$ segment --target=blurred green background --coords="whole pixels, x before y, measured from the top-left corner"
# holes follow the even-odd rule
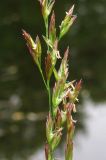
[[[22,32],[21,31],[23,28],[31,34],[34,39],[38,33],[41,39],[43,34],[45,34],[43,19],[40,10],[39,4],[37,0],[5,0],[0,2],[0,160],[24,160],[29,159],[30,154],[31,155],[44,144],[45,140],[45,117],[48,110],[48,102],[47,95],[44,88],[43,83],[35,64],[33,62],[32,58],[28,52],[25,42],[22,36]],[[80,103],[81,107],[78,116],[79,122],[77,125],[77,129],[84,132],[86,127],[84,124],[84,119],[86,119],[86,113],[83,113],[83,102],[85,96],[96,104],[105,103],[106,99],[106,0],[81,0],[77,1],[69,0],[56,0],[55,8],[56,18],[56,26],[58,27],[65,15],[65,13],[70,7],[75,2],[75,9],[74,13],[78,16],[77,20],[71,28],[69,33],[65,36],[60,45],[61,54],[62,56],[65,49],[69,44],[71,50],[70,61],[70,80],[83,78],[83,88],[82,93],[80,99]],[[46,54],[46,48],[42,39],[42,43],[44,48],[44,57]]]

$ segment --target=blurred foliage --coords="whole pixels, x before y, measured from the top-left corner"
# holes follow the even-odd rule
[[[0,154],[1,158],[5,155],[8,160],[12,160],[12,156],[20,153],[21,156],[26,159],[25,154],[30,154],[38,147],[44,142],[44,129],[45,125],[25,120],[18,122],[18,123],[11,120],[11,116],[12,116],[14,112],[21,112],[25,114],[32,112],[44,112],[48,110],[48,105],[47,96],[44,90],[42,90],[42,81],[34,63],[33,62],[31,57],[29,54],[22,36],[21,29],[23,28],[31,34],[35,38],[37,34],[41,35],[44,31],[43,25],[43,20],[41,15],[40,10],[39,4],[37,0],[33,1],[29,0],[8,0],[6,1],[1,1],[0,8],[0,75],[0,138]],[[106,0],[81,0],[77,1],[63,0],[57,0],[55,8],[57,20],[56,21],[57,27],[61,22],[65,15],[65,11],[74,3],[76,4],[76,11],[78,18],[76,22],[73,26],[70,31],[60,45],[61,51],[61,55],[69,43],[70,45],[71,52],[70,59],[70,64],[71,68],[70,75],[71,80],[83,78],[83,89],[87,91],[92,99],[96,102],[106,101],[106,75],[105,71],[106,65],[106,47],[105,43],[106,39]],[[81,123],[81,129],[84,127]],[[25,139],[25,133],[28,137]],[[45,55],[45,50],[43,54]],[[81,118],[82,116],[78,116]]]

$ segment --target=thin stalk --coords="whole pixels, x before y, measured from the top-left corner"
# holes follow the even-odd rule
[[[50,112],[53,119],[53,110],[52,105],[51,92],[50,85],[50,81],[48,79],[47,83],[48,91],[49,100],[49,104]]]
[[[50,153],[51,151],[51,160],[54,160],[53,151],[51,149]]]
[[[42,71],[42,70],[39,64],[38,66],[39,70],[41,74],[44,84],[48,93],[49,99],[49,106],[51,115],[53,118],[53,112],[51,102],[51,97],[50,84],[49,80],[47,81],[47,85]]]
[[[41,74],[44,84],[48,92],[48,87],[45,80],[42,70],[39,64],[38,67]]]

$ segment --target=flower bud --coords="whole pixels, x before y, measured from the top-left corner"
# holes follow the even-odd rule
[[[69,103],[68,102],[66,110],[67,114],[67,129],[69,129],[71,124],[72,124],[71,116],[73,107],[73,105]]]
[[[52,62],[53,68],[55,66],[57,59],[60,59],[61,58],[60,54],[58,50],[58,40],[56,39],[53,45],[51,41],[51,40],[44,36],[43,37],[47,45],[51,48],[51,52],[50,52],[52,60]]]
[[[76,83],[75,88],[75,90],[79,92],[81,90],[82,84],[82,80],[80,80],[80,81]]]
[[[55,83],[55,85],[53,89],[53,96],[52,97],[53,109],[57,108],[58,106],[68,94],[70,91],[70,89],[64,90],[65,82],[66,80],[64,76],[63,79],[59,80]],[[55,112],[54,114],[56,114]]]
[[[51,54],[52,58],[52,65],[55,66],[57,59],[61,59],[61,58],[58,48],[58,40],[56,39],[53,45],[53,49]]]
[[[36,45],[29,33],[28,33],[24,30],[22,30],[22,34],[24,37],[26,41],[28,46],[29,46],[33,49],[36,49],[37,46]]]
[[[53,11],[50,22],[49,31],[49,39],[50,39],[52,44],[54,44],[54,43],[56,39],[56,34],[55,21],[55,16],[54,11]]]
[[[61,39],[68,31],[71,26],[75,20],[76,19],[76,15],[72,15],[74,8],[74,4],[68,12],[66,12],[66,15],[60,26],[60,32],[59,39]]]
[[[37,46],[36,49],[36,51],[37,55],[36,55],[39,60],[40,64],[41,62],[41,54],[42,50],[41,47],[41,43],[39,37],[37,35],[36,40],[37,41],[35,41]]]
[[[46,58],[45,59],[45,66],[46,76],[47,80],[49,80],[51,76],[53,70],[52,61],[51,55],[48,53]]]
[[[71,126],[68,126],[68,132],[67,130],[68,134],[68,137],[66,138],[73,139],[75,127],[74,124],[72,117],[71,118],[72,120],[69,125]]]
[[[70,102],[74,104],[77,100],[78,103],[78,98],[79,92],[81,88],[82,82],[82,80],[81,80],[77,83],[76,83],[75,87],[73,86],[68,95]]]
[[[66,121],[66,111],[61,111],[62,120],[62,124],[64,124]]]
[[[57,73],[56,69],[52,70],[54,71],[55,80],[56,78],[57,81],[62,79],[64,76],[67,80],[68,74],[68,65],[67,61],[69,52],[69,47],[67,47],[67,50],[66,50],[63,58],[59,69]],[[64,90],[65,89],[69,88],[70,85],[66,83],[65,86]],[[67,84],[67,85],[66,86],[66,84]]]
[[[72,117],[73,106],[74,105],[69,103],[67,106],[67,137],[68,139],[72,139],[73,138],[75,126],[74,125],[75,122]]]
[[[51,143],[51,147],[53,151],[58,145],[61,139],[62,135],[62,128],[61,128],[55,132],[53,138],[52,142]]]
[[[40,3],[43,17],[45,22],[46,22],[46,21],[48,17],[51,12],[52,9],[55,2],[55,0],[52,0],[48,2],[48,0],[38,0]]]
[[[62,79],[62,77],[65,77],[67,80],[68,74],[68,65],[67,61],[69,52],[69,47],[67,47],[67,50],[66,50],[63,58],[58,72],[58,79]]]
[[[24,37],[27,43],[28,49],[29,47],[30,54],[31,54],[33,58],[36,63],[36,64],[41,63],[41,54],[42,50],[41,49],[41,45],[40,40],[38,36],[36,37],[36,41],[34,42],[31,36],[30,37],[30,33],[29,35],[25,30],[22,30],[23,34]]]
[[[40,2],[42,14],[44,19],[46,19],[48,15],[47,4],[47,0],[37,0]]]
[[[46,135],[48,143],[50,143],[52,141],[53,137],[53,130],[52,132],[53,128],[53,123],[50,113],[49,114],[47,118],[46,125]]]
[[[57,129],[61,127],[62,121],[62,117],[60,109],[58,107],[57,111],[55,124],[55,128],[57,128]]]

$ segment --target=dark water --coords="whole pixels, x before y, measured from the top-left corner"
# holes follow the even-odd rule
[[[21,29],[24,28],[35,38],[37,33],[41,36],[45,32],[43,28],[43,20],[40,13],[40,9],[37,1],[23,0],[10,0],[6,1],[1,1],[0,6],[0,160],[32,160],[36,159],[39,160],[43,159],[43,148],[45,141],[45,120],[48,110],[48,100],[40,75],[29,54],[21,34]],[[69,44],[71,52],[70,59],[70,80],[83,78],[83,87],[82,92],[80,95],[80,102],[78,106],[79,111],[77,115],[78,122],[76,128],[74,160],[81,160],[86,159],[97,160],[101,159],[106,160],[105,152],[106,140],[106,126],[105,128],[106,118],[106,53],[106,0],[81,0],[77,1],[63,0],[58,0],[55,7],[56,15],[56,25],[58,26],[63,18],[66,10],[74,3],[76,4],[75,12],[79,17],[65,38],[60,44],[61,56],[63,53],[68,44]],[[57,157],[63,156],[63,146],[61,146],[57,153]],[[45,55],[45,46],[42,39],[42,43],[44,50],[43,59]]]

